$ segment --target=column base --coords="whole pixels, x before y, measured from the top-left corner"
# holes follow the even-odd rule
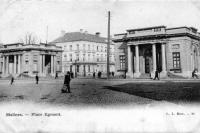
[[[160,78],[168,77],[167,76],[167,71],[162,71],[160,74]]]
[[[133,72],[127,72],[126,74],[126,78],[133,78],[134,76],[133,77]]]
[[[133,76],[136,78],[140,77],[141,73],[140,72],[136,72],[136,74],[135,72]]]

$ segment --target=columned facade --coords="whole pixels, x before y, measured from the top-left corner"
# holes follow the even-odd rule
[[[61,57],[62,52],[61,48],[52,44],[48,46],[49,45],[37,44],[33,44],[33,46],[26,45],[20,44],[16,43],[18,44],[9,44],[3,48],[0,49],[0,52],[3,58],[2,59],[3,63],[2,64],[2,69],[1,77],[7,77],[11,75],[15,77],[26,76],[30,76],[32,77],[36,75],[43,76],[54,76],[57,71],[59,75],[62,71],[60,66],[56,71],[56,60],[61,62],[62,57],[62,55]],[[9,46],[12,45],[12,47]],[[43,47],[42,49],[40,48]],[[57,57],[58,59],[55,58]]]

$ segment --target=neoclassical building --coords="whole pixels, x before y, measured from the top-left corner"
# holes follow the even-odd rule
[[[196,29],[192,27],[182,27],[168,28],[164,26],[158,26],[154,27],[151,27],[134,29],[130,29],[126,31],[126,33],[119,34],[115,34],[114,37],[116,56],[116,71],[118,74],[122,74],[126,72],[126,75],[132,78],[135,77],[140,77],[149,76],[154,77],[155,70],[160,70],[160,77],[165,77],[171,75],[177,75],[185,77],[191,77],[194,69],[200,70],[200,35]]]
[[[14,76],[19,76],[24,74],[25,75],[34,76],[37,74],[40,76],[46,76],[50,75],[55,76],[56,71],[58,73],[62,72],[61,64],[62,58],[61,53],[62,55],[62,49],[59,47],[53,44],[42,44],[44,43],[36,44],[30,44],[26,45],[21,43],[15,43],[13,44],[8,44],[2,45],[4,46],[0,48],[0,53],[1,57],[0,62],[0,67],[1,77],[6,77],[12,74]]]
[[[53,41],[56,45],[62,47],[63,52],[62,55],[62,67],[63,73],[67,71],[69,71],[73,72],[79,76],[91,76],[93,72],[97,72],[101,71],[105,75],[107,71],[107,39],[99,35],[101,34],[97,32],[96,34],[90,34],[86,32],[81,31],[79,32],[73,32],[65,33],[58,38]],[[114,62],[115,62],[114,55],[114,46],[112,43],[110,46],[110,72],[115,71],[115,67]]]

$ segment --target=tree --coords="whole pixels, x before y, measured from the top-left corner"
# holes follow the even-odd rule
[[[23,36],[20,40],[19,38],[19,42],[27,45],[31,44],[35,44],[39,42],[38,41],[37,36],[32,33],[27,32],[24,36],[24,38]]]

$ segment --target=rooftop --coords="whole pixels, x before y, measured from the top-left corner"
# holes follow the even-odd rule
[[[58,38],[51,42],[56,43],[70,42],[77,41],[86,41],[91,42],[102,43],[106,43],[107,41],[107,39],[103,37],[98,36],[100,35],[95,35],[86,33],[78,32],[68,32],[70,33],[66,33],[62,36]]]

